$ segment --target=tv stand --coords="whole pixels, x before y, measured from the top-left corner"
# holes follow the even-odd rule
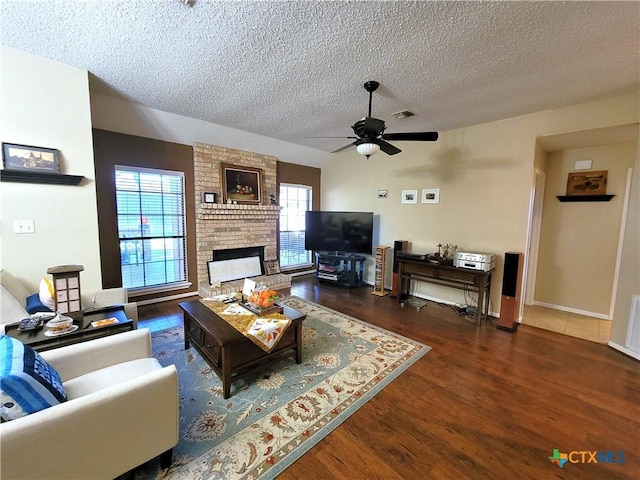
[[[320,281],[325,281],[348,287],[359,287],[363,285],[363,279],[364,263],[366,259],[365,255],[352,254],[340,252],[315,252],[315,277]]]

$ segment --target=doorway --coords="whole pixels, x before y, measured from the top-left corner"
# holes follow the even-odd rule
[[[529,228],[526,247],[523,293],[521,303],[522,323],[605,344],[611,329],[612,308],[619,265],[619,255],[615,255],[622,245],[618,233],[625,221],[622,211],[628,192],[625,186],[628,167],[633,165],[637,129],[622,126],[543,137],[538,138],[529,214]],[[555,197],[564,193],[568,171],[573,171],[576,160],[593,157],[592,170],[610,170],[611,181],[607,193],[617,195],[615,201],[603,208],[601,203],[595,208],[586,204],[561,204]],[[576,265],[580,258],[591,259],[600,252],[594,242],[574,245],[569,241],[572,235],[580,240],[591,233],[570,230],[576,226],[571,221],[563,222],[562,215],[575,217],[581,215],[592,215],[594,219],[615,217],[615,221],[608,227],[607,251],[614,251],[597,273],[578,276]],[[594,303],[589,288],[599,289],[600,303]],[[563,168],[549,162],[564,162]],[[599,281],[600,285],[587,285]],[[628,144],[626,148],[616,144]],[[620,162],[621,157],[627,158]]]

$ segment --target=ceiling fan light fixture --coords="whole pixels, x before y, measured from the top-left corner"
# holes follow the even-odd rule
[[[361,143],[356,146],[356,148],[358,153],[367,157],[371,156],[380,151],[380,147],[378,144],[374,143]]]

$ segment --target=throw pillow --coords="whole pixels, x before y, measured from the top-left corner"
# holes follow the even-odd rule
[[[54,294],[54,288],[52,283],[50,279],[46,277],[43,277],[40,283],[39,290],[39,296],[40,300],[45,306],[51,310],[55,309]]]
[[[0,416],[3,422],[22,417],[61,403],[67,400],[66,394],[60,377],[56,370],[31,348],[18,340],[6,335],[0,335]]]
[[[41,301],[38,292],[27,297],[26,302],[26,309],[29,314],[33,314],[37,312],[52,312],[53,310],[44,305]]]

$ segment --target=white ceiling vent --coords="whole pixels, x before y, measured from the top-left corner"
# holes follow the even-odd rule
[[[397,112],[392,114],[395,118],[400,119],[402,119],[416,115],[414,113],[408,110],[404,110],[404,111]]]

